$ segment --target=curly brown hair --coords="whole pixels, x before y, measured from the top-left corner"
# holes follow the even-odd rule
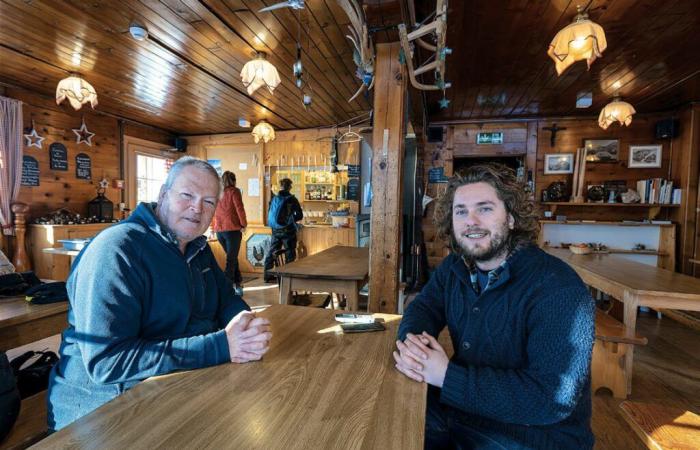
[[[462,253],[453,232],[453,202],[455,193],[458,188],[465,185],[483,182],[492,186],[496,191],[498,198],[504,202],[506,211],[514,217],[514,226],[507,239],[507,247],[509,252],[513,251],[516,247],[536,241],[539,230],[538,212],[533,201],[529,199],[529,195],[524,184],[518,181],[514,171],[505,165],[496,163],[491,163],[471,166],[450,179],[445,193],[437,200],[433,218],[436,226],[438,238],[448,243],[451,250],[458,254]]]

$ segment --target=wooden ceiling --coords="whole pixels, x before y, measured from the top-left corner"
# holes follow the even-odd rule
[[[287,8],[262,14],[257,11],[278,1],[236,0],[0,0],[0,82],[54,96],[57,83],[71,72],[78,72],[96,88],[99,101],[97,109],[182,134],[200,134],[245,131],[237,125],[240,117],[255,123],[264,118],[279,129],[310,128],[342,122],[371,109],[367,98],[361,97],[352,103],[346,102],[359,86],[349,42],[345,37],[349,20],[335,0],[306,1],[306,8],[297,12]],[[240,78],[240,70],[256,51],[265,51],[278,70],[282,81],[272,95],[264,88],[248,96]],[[300,34],[303,50],[302,59],[314,103],[305,111],[301,99],[302,93],[294,84],[292,65],[296,59],[296,43]],[[130,23],[139,23],[149,30],[149,38],[141,43],[132,39],[128,31]]]
[[[443,93],[432,92],[426,96],[430,121],[442,121],[504,117],[531,117],[595,115],[617,92],[640,112],[650,112],[670,109],[692,100],[699,100],[697,86],[700,73],[700,5],[697,0],[591,0],[589,8],[590,18],[604,27],[609,47],[587,72],[586,62],[578,62],[558,77],[553,62],[546,53],[549,44],[558,31],[572,21],[578,4],[585,6],[589,0],[504,0],[500,1],[454,0],[449,2],[447,45],[455,50],[447,60],[447,78],[454,86],[445,93],[450,102],[448,109],[439,109],[438,102]],[[593,104],[587,109],[575,109],[577,93],[592,90]],[[434,1],[418,2],[419,20],[434,7]]]
[[[99,110],[182,134],[201,134],[246,131],[238,126],[239,117],[254,123],[265,118],[278,129],[306,128],[330,125],[350,119],[372,109],[369,96],[346,102],[359,86],[350,46],[346,38],[348,19],[335,0],[306,0],[306,8],[298,12],[288,9],[258,14],[258,10],[280,0],[0,0],[0,82],[53,96],[57,82],[72,72],[80,73],[98,90]],[[447,43],[455,51],[447,60],[447,80],[454,84],[446,93],[451,105],[445,110],[437,106],[442,93],[428,92],[425,99],[429,122],[437,122],[507,118],[594,115],[618,92],[640,112],[667,111],[691,100],[700,100],[700,8],[697,0],[591,0],[589,8],[591,19],[601,24],[607,33],[608,49],[587,72],[585,62],[578,62],[558,78],[546,50],[555,33],[573,19],[577,3],[586,4],[588,0],[452,0],[449,7]],[[376,41],[396,40],[395,24],[407,19],[407,0],[364,0],[366,11]],[[266,51],[283,79],[273,96],[263,88],[248,96],[240,79],[240,70],[256,51]],[[303,48],[302,60],[312,89],[313,105],[305,111],[292,74],[299,31]],[[131,22],[146,26],[151,36],[143,43],[133,40],[127,30]],[[593,104],[589,109],[575,109],[577,93],[592,90]],[[419,21],[434,8],[435,0],[415,0]],[[423,105],[414,101],[415,114]]]

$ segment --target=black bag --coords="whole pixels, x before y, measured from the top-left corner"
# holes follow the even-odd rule
[[[4,351],[0,353],[0,443],[12,428],[18,416],[21,403],[20,395],[16,385],[16,378]]]
[[[65,282],[59,281],[61,282],[55,282],[45,283],[31,287],[25,293],[26,300],[33,304],[45,304],[59,302],[68,300],[66,286]]]
[[[12,296],[20,295],[24,293],[31,287],[41,284],[40,279],[31,271],[27,272],[17,273],[11,273],[3,275],[0,275],[0,295]]]
[[[29,351],[13,359],[10,363],[17,381],[17,388],[22,399],[29,397],[48,388],[48,381],[50,372],[59,359],[57,355],[51,351],[41,351],[37,352]],[[41,355],[36,360],[26,367],[22,368],[25,363],[36,355]]]

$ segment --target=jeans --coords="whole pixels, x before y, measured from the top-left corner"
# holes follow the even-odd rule
[[[431,450],[469,450],[473,449],[486,450],[513,450],[527,448],[512,440],[507,437],[488,430],[481,430],[476,427],[472,427],[459,420],[459,414],[449,406],[440,403],[440,389],[433,386],[428,386],[428,390],[424,448]]]
[[[296,249],[297,241],[296,228],[290,229],[285,228],[283,229],[273,230],[270,243],[270,246],[265,258],[264,267],[264,279],[268,280],[273,277],[268,273],[275,266],[275,254],[284,247],[285,251],[285,259],[286,263],[290,263],[296,259]]]
[[[217,232],[216,235],[219,242],[222,246],[226,255],[226,262],[225,273],[228,279],[232,281],[235,285],[240,285],[242,281],[242,277],[240,271],[238,261],[238,255],[240,248],[242,237],[242,233],[239,229],[235,231],[229,231]]]

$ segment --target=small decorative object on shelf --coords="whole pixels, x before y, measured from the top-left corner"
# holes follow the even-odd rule
[[[626,204],[639,203],[641,198],[639,194],[633,189],[628,189],[627,191],[621,194],[621,198],[623,203]]]
[[[577,244],[572,244],[568,247],[571,252],[577,254],[588,254],[592,253],[593,249],[586,244],[584,243],[581,243]]]
[[[568,187],[565,182],[559,181],[550,184],[546,190],[546,200],[542,199],[545,201],[555,202],[566,201],[569,197]],[[542,197],[545,197],[544,193]]]
[[[588,187],[588,191],[587,196],[589,201],[593,202],[598,203],[603,201],[605,197],[605,191],[602,185],[593,185]]]

